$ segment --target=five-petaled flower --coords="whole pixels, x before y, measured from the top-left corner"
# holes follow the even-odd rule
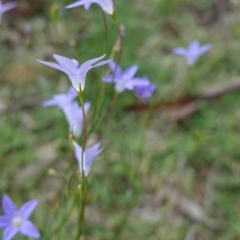
[[[207,44],[200,46],[199,42],[197,41],[192,41],[187,48],[178,47],[178,48],[173,49],[173,53],[179,55],[184,56],[186,59],[188,65],[190,66],[194,64],[196,62],[200,55],[201,55],[210,50],[212,46],[210,45],[212,44]]]
[[[106,56],[104,54],[103,56],[96,58],[87,61],[81,65],[80,65],[78,61],[74,59],[71,59],[55,54],[52,56],[57,60],[58,64],[56,63],[49,62],[38,60],[40,62],[46,65],[59,70],[67,74],[69,77],[72,83],[72,85],[77,92],[83,91],[85,86],[85,80],[87,72],[92,68],[94,68],[108,63],[112,61],[112,60],[99,61]]]
[[[90,174],[91,167],[95,158],[97,157],[103,149],[104,148],[100,148],[100,143],[97,143],[91,147],[82,152],[83,151],[82,147],[78,145],[75,141],[73,141],[74,149],[74,154],[78,162],[79,166],[80,173],[84,172],[84,176],[88,176],[89,172]],[[83,166],[83,172],[82,169],[82,164]],[[82,157],[83,155],[83,159],[82,161]]]
[[[84,7],[87,11],[90,7],[92,3],[95,3],[99,5],[102,9],[104,11],[108,14],[111,15],[113,15],[114,11],[114,7],[113,2],[112,0],[80,0],[78,1],[73,3],[65,7],[68,8],[72,8],[80,6],[84,6]]]
[[[125,89],[132,90],[137,86],[144,86],[149,85],[149,81],[148,81],[144,79],[134,78],[135,75],[138,69],[138,65],[134,65],[130,67],[123,71],[114,61],[113,61],[109,63],[109,66],[113,74],[108,75],[102,78],[102,81],[105,82],[111,82],[115,83],[115,91],[119,93],[123,92]]]
[[[32,222],[28,220],[30,216],[35,208],[38,202],[38,200],[33,200],[26,202],[19,210],[17,207],[7,194],[3,194],[2,199],[2,205],[3,211],[5,215],[0,216],[0,228],[4,228],[3,236],[3,240],[8,240],[12,239],[19,231],[22,235],[28,236],[34,238],[39,238],[40,234]]]
[[[135,87],[135,91],[139,97],[143,98],[144,99],[149,99],[153,94],[156,88],[156,85],[151,83],[149,79],[146,77],[142,77],[144,78],[139,78],[139,80],[143,79],[144,81],[148,81],[149,83],[149,85],[143,86],[137,86]]]
[[[2,15],[6,12],[16,7],[17,5],[17,3],[13,2],[11,2],[3,4],[2,1],[3,0],[0,0],[0,23],[1,21]]]
[[[62,109],[63,112],[66,118],[69,125],[69,129],[72,134],[77,137],[81,136],[84,119],[82,109],[79,105],[78,103],[73,101],[77,95],[76,91],[71,87],[66,93],[58,94],[54,95],[51,99],[48,100],[43,102],[43,106],[57,106]],[[84,105],[84,111],[86,115],[91,105],[88,101],[87,101]]]

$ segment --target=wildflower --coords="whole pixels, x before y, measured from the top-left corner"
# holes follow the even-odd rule
[[[207,44],[200,46],[199,42],[198,41],[194,41],[189,44],[189,45],[186,49],[181,47],[180,47],[173,49],[173,53],[179,55],[183,56],[186,58],[187,64],[191,66],[192,65],[196,62],[200,55],[201,55],[210,50],[212,46],[210,45],[212,44]]]
[[[143,86],[137,86],[136,85],[135,90],[138,96],[142,97],[140,98],[148,99],[152,96],[156,88],[156,85],[155,84],[151,84],[148,78],[146,77],[145,77],[141,79],[145,79],[144,80],[149,82],[149,85]]]
[[[105,55],[102,56],[97,58],[92,59],[80,65],[78,61],[74,59],[71,59],[55,54],[52,56],[57,60],[58,64],[56,63],[49,62],[38,60],[40,62],[48,66],[52,67],[61,71],[67,74],[69,77],[72,83],[73,88],[78,92],[83,91],[85,86],[85,78],[88,71],[92,68],[94,68],[108,63],[113,60],[108,60],[99,62],[101,59],[105,57]]]
[[[83,165],[83,172],[85,176],[88,176],[89,173],[94,160],[100,153],[103,149],[104,148],[100,148],[100,143],[97,143],[91,147],[87,149],[82,153],[83,149],[74,141],[73,140],[74,150],[74,154],[77,160],[79,165],[79,169],[82,174],[82,163]],[[82,158],[82,154],[83,156],[83,161]]]
[[[0,23],[1,21],[2,15],[6,12],[16,7],[17,5],[17,3],[13,2],[11,2],[3,4],[2,1],[3,0],[0,0]]]
[[[105,82],[111,82],[115,83],[115,88],[116,92],[120,93],[124,91],[125,89],[132,90],[137,86],[145,86],[149,84],[149,82],[144,79],[139,80],[139,78],[134,78],[135,75],[138,69],[138,65],[134,65],[130,67],[123,71],[122,70],[114,61],[113,61],[109,63],[109,66],[111,70],[113,73],[113,75],[108,75],[102,78],[102,81]]]
[[[79,0],[65,7],[68,8],[72,8],[80,6],[84,6],[87,11],[90,7],[92,3],[95,3],[99,5],[102,9],[104,11],[110,15],[113,15],[114,11],[114,7],[113,2],[112,0]]]
[[[62,109],[63,112],[66,118],[69,125],[69,129],[72,134],[77,137],[79,137],[80,136],[82,132],[82,128],[84,121],[82,109],[79,105],[78,103],[73,101],[74,99],[77,95],[76,91],[72,88],[70,88],[67,92],[66,94],[58,94],[54,95],[51,99],[48,100],[43,102],[43,106],[47,107],[48,106],[57,106]],[[86,102],[84,105],[84,110],[86,115],[90,107],[90,103]]]
[[[4,228],[3,236],[3,240],[8,240],[12,239],[19,231],[22,235],[28,236],[34,238],[39,238],[40,234],[33,223],[32,222],[28,220],[30,216],[35,208],[38,202],[38,200],[33,200],[26,202],[19,210],[17,207],[7,194],[3,194],[2,201],[2,205],[3,211],[5,215],[0,216],[0,228]]]

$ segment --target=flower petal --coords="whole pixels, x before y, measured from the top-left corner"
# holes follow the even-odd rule
[[[85,104],[84,102],[84,110],[85,114],[87,114],[90,108],[91,104],[90,102],[86,102]]]
[[[66,93],[56,94],[52,96],[52,98],[43,102],[42,105],[46,107],[49,106],[53,106],[55,105],[61,108],[63,108],[69,105],[74,99],[77,95],[77,92],[71,87]]]
[[[8,227],[6,228],[5,229],[3,233],[3,240],[10,240],[18,233],[19,229],[19,228]]]
[[[90,0],[81,0],[76,2],[75,2],[66,6],[65,8],[72,8],[80,6],[83,6],[83,4],[86,9],[86,4],[89,4],[93,2]]]
[[[132,79],[135,75],[138,69],[138,66],[136,65],[134,65],[128,68],[124,71],[123,75],[125,79]]]
[[[135,78],[130,81],[128,81],[125,83],[125,87],[130,90],[132,90],[135,88],[133,87],[142,86],[147,86],[149,85],[149,81],[145,79],[137,78]]]
[[[18,4],[14,2],[9,2],[11,3],[6,3],[2,5],[2,9],[0,11],[1,12],[3,13],[8,11],[16,7]]]
[[[147,86],[136,86],[135,90],[138,96],[139,96],[145,99],[149,99],[153,94],[156,88],[156,85],[154,84],[150,84]]]
[[[41,63],[56,69],[61,71],[67,74],[69,74],[64,70],[66,69],[64,69],[58,64],[50,62],[39,60],[37,58],[37,61]]]
[[[75,2],[65,7],[68,8],[72,8],[80,6],[82,6],[82,5],[86,8],[84,9],[88,9],[89,8],[89,4],[95,3],[99,5],[102,9],[102,10],[111,15],[113,14],[114,10],[114,8],[112,0],[82,0]]]
[[[78,137],[80,136],[82,132],[83,122],[83,116],[82,109],[77,102],[74,102],[70,104],[66,107],[62,109],[68,122],[70,131],[74,136]],[[85,114],[87,114],[91,104],[88,102],[87,101],[84,105]]]
[[[89,9],[92,3],[90,2],[91,3],[86,3],[85,2],[84,7],[86,10],[90,10]]]
[[[115,61],[112,61],[108,64],[110,69],[111,69],[112,73],[114,73],[115,78],[121,76],[122,74],[122,70],[117,64]]]
[[[102,79],[103,82],[110,82],[108,83],[114,82],[115,79],[113,75],[107,75],[108,76],[104,76]]]
[[[84,73],[80,73],[76,75],[73,75],[69,76],[72,84],[72,86],[75,90],[75,91],[79,93],[81,88],[81,91],[83,91],[85,87],[85,82],[86,74],[87,72]]]
[[[91,147],[87,149],[86,149],[85,153],[86,159],[85,170],[85,174],[88,175],[91,169],[92,164],[97,155],[104,149],[102,148],[100,148],[100,143],[97,143]]]
[[[66,93],[66,97],[70,100],[74,100],[78,95],[76,91],[73,87],[70,87]]]
[[[55,54],[53,54],[53,57],[57,60],[60,65],[65,71],[68,75],[74,75],[78,73],[78,67],[76,63],[76,60],[73,60],[63,56]]]
[[[188,51],[191,52],[198,52],[198,51],[200,47],[200,45],[198,41],[194,41],[190,43],[188,47]]]
[[[15,204],[7,194],[3,194],[2,201],[3,210],[6,215],[12,214],[18,210],[16,205]]]
[[[101,60],[101,59],[105,57],[106,54],[105,54],[101,56],[100,57],[89,60],[82,64],[79,69],[79,72],[86,73],[92,65],[96,63]]]
[[[92,0],[92,2],[97,4],[100,5],[103,10],[104,11],[109,14],[112,15],[114,11],[113,1],[111,0]]]
[[[20,215],[23,219],[27,220],[30,216],[38,203],[38,200],[34,199],[34,200],[29,201],[22,206],[19,211]]]
[[[111,59],[103,61],[102,61],[96,64],[91,66],[91,68],[93,68],[98,67],[109,63],[113,60]]]
[[[82,154],[83,156],[83,170],[85,170],[85,154],[81,152],[83,151],[83,150],[81,146],[79,145],[74,141],[73,140],[74,150],[74,154],[78,162],[79,165],[79,169],[81,173],[82,171]]]
[[[5,216],[0,216],[0,228],[5,228],[11,224],[11,219],[9,217]]]
[[[178,48],[173,49],[172,53],[173,51],[173,54],[181,55],[182,56],[186,56],[187,51],[185,50],[187,49],[183,48],[180,47]]]
[[[199,51],[200,53],[201,54],[202,54],[208,51],[212,48],[212,45],[210,44],[206,44],[202,46],[201,46]]]
[[[56,98],[54,98],[54,97],[50,99],[43,102],[42,105],[42,106],[46,107],[51,106],[55,106],[55,105],[59,106],[59,104]]]
[[[35,226],[32,222],[27,220],[28,221],[24,221],[20,228],[20,232],[24,235],[35,238],[39,238],[40,237],[40,233],[39,232]]]

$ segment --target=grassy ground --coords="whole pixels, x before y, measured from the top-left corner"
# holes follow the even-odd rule
[[[132,239],[199,240],[206,239],[229,240],[239,239],[240,200],[239,196],[240,180],[239,174],[240,142],[240,97],[237,91],[222,96],[211,101],[199,101],[200,110],[182,121],[171,121],[157,109],[146,122],[147,112],[124,111],[124,107],[137,101],[131,92],[124,92],[119,96],[112,116],[106,125],[102,125],[90,138],[90,142],[101,141],[105,149],[94,165],[89,178],[89,201],[86,216],[88,239]],[[52,54],[56,53],[75,58],[81,61],[102,55],[105,49],[104,28],[100,9],[94,4],[88,13],[82,7],[66,11],[63,7],[72,1],[44,1],[33,8],[28,2],[20,1],[21,9],[5,15],[0,30],[0,84],[0,134],[1,138],[0,155],[0,193],[6,192],[20,205],[28,199],[37,198],[40,202],[32,218],[40,230],[43,239],[73,239],[76,228],[77,213],[71,211],[73,205],[77,200],[73,197],[76,185],[76,179],[69,185],[69,180],[73,171],[69,166],[69,161],[75,163],[68,140],[68,127],[60,110],[56,108],[42,108],[41,102],[56,93],[66,91],[70,82],[64,74],[37,63],[35,58],[52,60]],[[225,1],[221,1],[215,6],[213,1],[168,0],[122,0],[115,3],[119,21],[125,26],[124,49],[121,64],[123,68],[133,64],[139,64],[139,76],[147,75],[158,87],[154,99],[158,101],[168,100],[174,95],[186,76],[186,67],[183,58],[171,54],[172,47],[185,46],[195,39],[203,43],[209,42],[213,44],[212,50],[200,58],[196,65],[189,72],[190,80],[187,87],[189,93],[195,94],[213,85],[239,77],[240,68],[239,41],[240,34],[238,20],[240,6],[237,1],[231,1],[228,7]],[[97,101],[98,73],[104,72],[92,70],[87,77],[86,98],[92,102]],[[109,36],[109,47],[116,41],[117,32],[111,20],[108,16]],[[112,96],[113,87],[108,84],[104,101],[105,106]],[[61,221],[68,212],[72,212],[67,223]]]

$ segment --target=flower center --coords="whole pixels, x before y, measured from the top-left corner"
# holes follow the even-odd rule
[[[17,215],[13,217],[12,222],[13,227],[17,228],[21,226],[23,222],[23,219],[18,215]]]

